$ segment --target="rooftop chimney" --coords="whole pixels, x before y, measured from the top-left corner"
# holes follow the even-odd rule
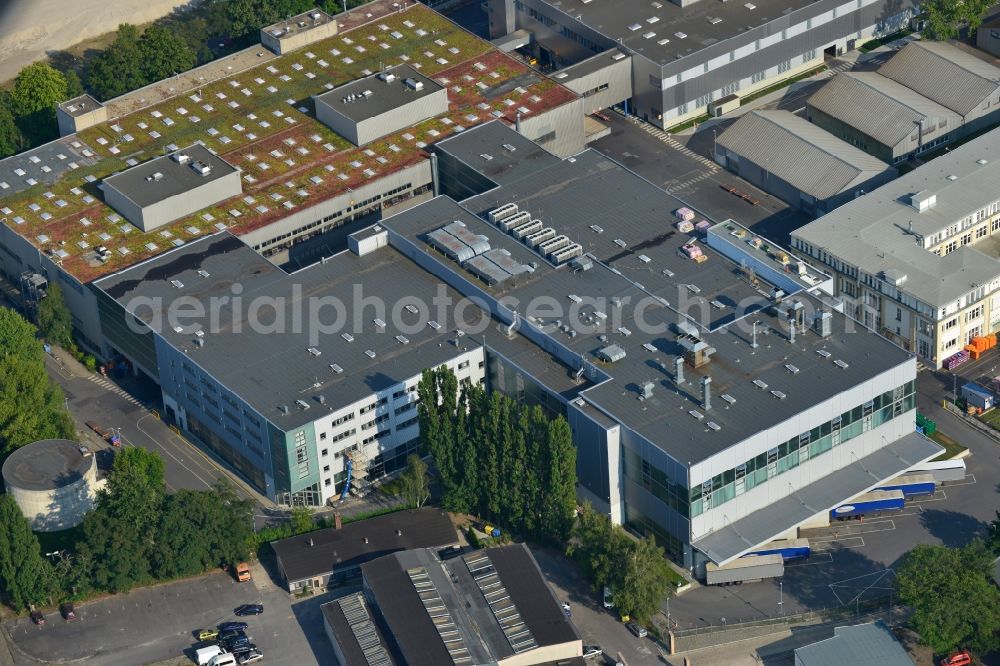
[[[710,391],[711,377],[706,375],[701,379],[702,395],[703,409],[707,411],[711,409],[711,393]]]
[[[364,537],[363,540],[364,543],[367,544],[369,543],[369,541],[368,537]]]
[[[683,367],[684,361],[682,357],[677,357],[674,362],[675,368],[675,381],[678,385],[684,383],[684,374]]]
[[[312,537],[311,536],[308,540],[308,543],[309,547],[313,547],[314,545],[314,541]]]
[[[396,530],[396,535],[401,537],[402,535],[402,531],[399,529]]]

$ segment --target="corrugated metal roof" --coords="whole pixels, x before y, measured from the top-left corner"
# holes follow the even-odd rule
[[[821,128],[787,111],[757,110],[746,114],[718,137],[719,145],[764,168],[801,191],[819,199],[832,197],[890,169],[887,164],[825,131]]]
[[[1000,69],[948,43],[916,41],[908,44],[879,69],[879,73],[964,116],[968,114],[987,99],[994,96],[1000,88]]]
[[[837,75],[809,99],[809,105],[853,127],[886,146],[896,146],[917,129],[915,122],[928,118],[927,127],[949,117],[954,125],[960,120],[955,113],[899,83],[874,72],[845,72]]]

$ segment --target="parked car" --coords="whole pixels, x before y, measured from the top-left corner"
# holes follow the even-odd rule
[[[960,650],[949,655],[941,660],[941,666],[968,666],[973,663],[970,653],[966,650]]]
[[[562,603],[561,606],[564,615],[569,619],[572,615],[571,606],[567,603]]]
[[[263,655],[258,649],[252,649],[244,655],[238,658],[238,663],[241,665],[253,663],[259,661],[263,659]]]
[[[242,630],[234,629],[227,629],[219,632],[217,638],[220,642],[225,642],[231,639],[242,635],[245,636],[245,634]]]
[[[603,655],[603,649],[598,645],[583,645],[583,658],[589,658]]]
[[[604,587],[603,594],[603,605],[605,609],[610,609],[614,607],[613,601],[613,597],[611,591],[609,587]]]
[[[202,641],[208,641],[213,640],[218,638],[220,632],[216,629],[204,629],[199,631],[198,635],[198,639]]]
[[[263,604],[245,604],[238,607],[234,610],[235,615],[240,616],[258,615],[263,613]]]
[[[30,613],[30,617],[33,622],[37,625],[44,625],[46,622],[45,618],[42,612],[38,610],[32,610]]]
[[[642,638],[646,637],[648,633],[646,629],[636,622],[632,621],[627,623],[627,627],[637,638]]]
[[[230,630],[244,630],[248,628],[248,624],[246,622],[238,621],[228,621],[219,624],[218,627],[219,631]]]
[[[74,604],[70,602],[67,602],[60,605],[60,612],[62,616],[65,620],[70,621],[77,619],[77,615],[75,613],[75,609]]]
[[[250,649],[251,645],[249,638],[244,635],[227,640],[225,644],[227,649],[230,653],[237,654]]]

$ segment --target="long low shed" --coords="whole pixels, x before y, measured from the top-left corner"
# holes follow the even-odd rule
[[[721,567],[710,562],[706,564],[705,574],[706,578],[706,584],[713,585],[752,582],[782,576],[784,572],[784,560],[780,554],[768,554],[740,558]]]

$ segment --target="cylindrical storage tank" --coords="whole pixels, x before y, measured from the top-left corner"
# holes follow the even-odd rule
[[[20,448],[8,457],[1,468],[6,491],[14,498],[35,531],[51,532],[71,528],[81,523],[86,513],[93,507],[95,487],[97,483],[97,467],[95,455],[70,440],[53,439],[38,441]]]

